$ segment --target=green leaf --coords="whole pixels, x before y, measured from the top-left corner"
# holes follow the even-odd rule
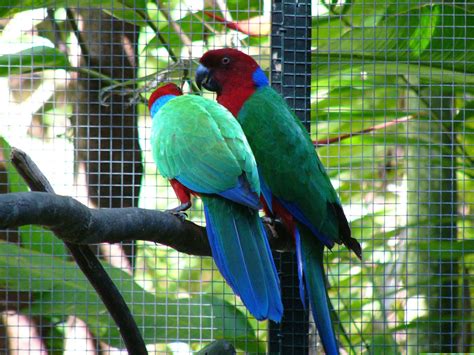
[[[54,255],[62,259],[67,258],[66,248],[61,240],[55,237],[53,233],[38,226],[24,226],[19,228],[21,242],[23,246],[41,252]],[[6,163],[8,178],[8,187],[10,192],[25,192],[30,190],[21,176],[17,172],[12,163],[8,160]],[[0,147],[3,151],[3,156],[9,158],[11,153],[11,148],[7,141],[4,138],[0,137]]]
[[[4,18],[11,17],[16,14],[22,12],[36,9],[41,8],[54,8],[73,7],[74,4],[77,8],[77,3],[67,0],[2,0],[2,2],[7,4],[0,6],[0,18]],[[91,1],[88,5],[94,5]]]
[[[161,12],[157,11],[155,16],[160,27],[160,32],[175,53],[179,53],[184,44],[181,39],[181,35],[186,35],[192,42],[202,40],[203,32],[202,34],[203,28],[202,22],[200,22],[192,12],[182,18],[173,22],[180,26],[182,33],[178,33],[170,22],[165,19]],[[155,48],[163,45],[157,36],[155,36],[149,42],[145,48]]]
[[[146,0],[109,0],[105,1],[87,2],[87,7],[95,7],[106,12],[119,19],[130,22],[139,26],[146,26],[146,22],[144,17],[146,6]],[[69,0],[6,0],[7,4],[0,7],[0,18],[5,18],[10,17],[20,12],[42,8],[57,8],[77,7],[77,3]]]
[[[118,0],[126,6],[133,9],[133,8],[138,9],[146,9],[147,3],[149,1],[145,0]]]
[[[2,137],[0,137],[0,147],[3,151],[3,157],[5,158],[5,162],[7,170],[8,178],[8,191],[13,193],[16,192],[25,192],[29,190],[28,186],[26,184],[22,178],[13,166],[10,161],[11,147],[7,141]]]
[[[352,24],[352,26],[358,27],[363,25],[372,26],[376,25],[378,21],[382,18],[386,11],[387,6],[389,5],[391,1],[383,0],[354,0],[349,10],[346,10],[346,16],[343,17]]]
[[[69,63],[66,55],[54,48],[43,46],[37,46],[12,54],[4,55],[0,56],[0,76],[6,76],[8,75],[48,69],[56,69],[69,67]]]
[[[46,254],[49,254],[54,257],[66,260],[68,254],[65,246],[63,241],[56,237],[52,232],[39,226],[31,225],[29,226],[23,226],[19,228],[21,242],[23,247]]]
[[[430,258],[438,258],[444,260],[449,260],[460,259],[464,257],[469,254],[474,254],[474,240],[463,240],[454,242],[434,240],[434,241],[415,243],[418,250],[427,252],[430,254]]]
[[[245,1],[237,0],[227,0],[226,3],[228,9],[234,21],[238,21],[250,18],[256,16],[262,15],[263,6],[261,0],[249,0]]]
[[[174,341],[190,342],[201,339],[220,339],[228,337],[236,340],[242,346],[246,346],[247,351],[256,352],[260,350],[254,331],[245,315],[229,303],[217,297],[202,295],[193,296],[189,298],[163,297],[147,292],[134,282],[131,276],[122,270],[104,264],[105,268],[118,287],[130,308],[146,342],[150,344]],[[33,251],[0,241],[0,286],[11,290],[30,292],[34,293],[34,302],[28,311],[29,315],[56,317],[65,317],[69,315],[76,315],[85,321],[95,335],[105,340],[110,340],[110,346],[122,347],[118,330],[111,323],[109,314],[93,289],[74,263],[65,261],[46,254]]]
[[[118,1],[110,0],[108,1],[102,1],[97,3],[96,6],[100,5],[100,9],[112,16],[118,19],[123,21],[128,22],[134,25],[144,27],[148,26],[148,22],[149,18],[146,9],[146,0],[130,0]]]
[[[372,354],[376,354],[395,355],[400,354],[397,347],[397,343],[396,343],[393,334],[379,334],[372,337],[372,341],[370,349]]]
[[[467,102],[465,106],[460,110],[459,111],[454,118],[455,123],[456,122],[468,120],[474,117],[474,100],[472,100]]]
[[[321,43],[314,55],[313,62],[318,63],[315,68],[318,75],[339,76],[334,73],[346,73],[353,76],[357,72],[366,77],[375,76],[397,75],[414,76],[425,82],[436,83],[455,83],[465,85],[474,83],[474,41],[466,41],[470,36],[468,32],[474,25],[474,15],[458,7],[438,5],[426,5],[395,16],[389,16],[378,22],[377,26],[356,27],[346,33],[339,38]]]

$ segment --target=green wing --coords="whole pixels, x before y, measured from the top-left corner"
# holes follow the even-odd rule
[[[318,157],[307,131],[281,97],[270,86],[258,90],[250,97],[239,112],[238,119],[248,139],[258,163],[259,171],[274,196],[296,205],[319,231],[324,231],[325,235],[335,242],[341,243],[337,211],[333,209],[332,204],[340,204],[337,194],[332,185],[323,166]]]
[[[250,147],[240,126],[229,111],[215,102],[198,96],[187,95],[174,98],[167,102],[155,115],[153,119],[151,140],[154,158],[160,172],[165,178],[172,179],[177,178],[191,190],[202,193],[218,193],[237,186],[239,176],[245,173],[253,191],[259,194],[260,189],[256,164]]]

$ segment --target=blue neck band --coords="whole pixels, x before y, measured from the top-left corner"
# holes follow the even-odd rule
[[[165,95],[157,99],[152,105],[150,111],[150,116],[153,118],[155,115],[163,105],[164,105],[170,100],[176,97],[176,95],[175,95],[167,94],[169,95]]]
[[[263,70],[259,67],[254,71],[254,72],[252,76],[253,81],[256,87],[258,88],[270,85],[267,77]]]

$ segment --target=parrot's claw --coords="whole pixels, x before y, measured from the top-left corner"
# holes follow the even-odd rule
[[[262,219],[263,223],[268,224],[273,226],[275,223],[275,218],[266,216],[264,216],[260,219]]]
[[[185,202],[187,203],[182,203],[182,204],[172,209],[166,210],[165,212],[173,215],[177,217],[183,222],[187,219],[188,215],[184,211],[188,210],[191,206],[191,202]]]
[[[187,218],[188,217],[187,213],[184,212],[168,210],[169,211],[165,211],[168,213],[175,216],[181,220],[181,222],[184,222]]]

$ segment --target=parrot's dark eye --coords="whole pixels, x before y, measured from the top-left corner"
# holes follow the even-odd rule
[[[228,57],[223,57],[221,61],[222,64],[225,65],[226,65],[230,63],[230,58]]]

